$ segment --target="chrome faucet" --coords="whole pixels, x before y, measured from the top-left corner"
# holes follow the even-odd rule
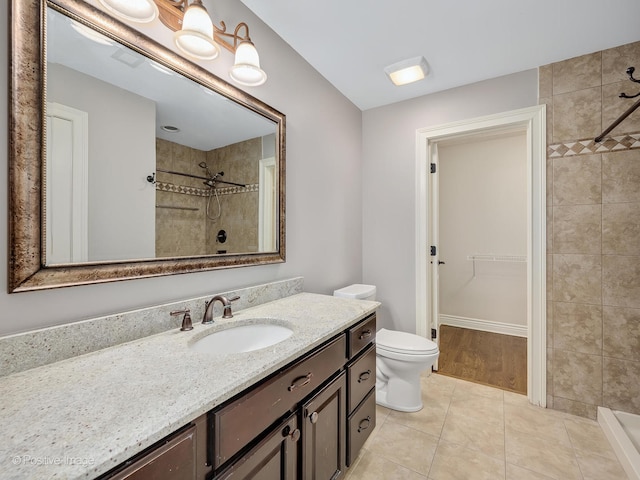
[[[216,295],[208,302],[206,304],[205,310],[202,322],[202,324],[209,324],[213,323],[213,306],[216,301],[220,301],[223,306],[223,313],[222,318],[228,319],[233,317],[231,306],[231,302],[239,299],[241,297],[236,296],[229,298],[225,296],[220,295]]]

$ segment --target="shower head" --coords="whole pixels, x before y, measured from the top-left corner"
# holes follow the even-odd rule
[[[205,170],[207,176],[211,178],[215,177],[213,176],[208,168],[208,165],[204,161],[199,163],[199,167]]]

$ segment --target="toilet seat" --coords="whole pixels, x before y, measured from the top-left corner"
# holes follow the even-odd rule
[[[414,355],[431,355],[439,352],[437,344],[432,341],[418,335],[399,331],[392,331],[382,328],[376,334],[376,348],[381,353],[386,352],[411,356]]]

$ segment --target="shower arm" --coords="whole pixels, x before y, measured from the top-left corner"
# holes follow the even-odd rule
[[[222,183],[246,188],[246,184],[243,184],[214,179],[210,177],[206,177],[185,173],[180,172],[161,169],[157,169],[158,173],[159,172],[178,175],[192,178],[201,179],[207,181],[213,181],[217,183]]]

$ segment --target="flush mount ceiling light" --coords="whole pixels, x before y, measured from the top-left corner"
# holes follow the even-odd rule
[[[424,79],[428,72],[428,65],[425,58],[420,56],[405,60],[404,60],[388,66],[383,69],[395,86],[399,86],[411,83]]]
[[[212,60],[218,57],[221,46],[235,55],[235,62],[230,73],[231,78],[237,83],[248,86],[256,86],[261,85],[267,80],[267,75],[260,67],[258,53],[249,36],[249,27],[243,21],[236,26],[233,33],[227,33],[224,21],[220,21],[220,27],[214,25],[201,0],[131,0],[99,0],[109,11],[126,19],[139,22],[148,20],[140,20],[135,18],[147,18],[143,15],[134,13],[149,8],[147,4],[152,4],[155,13],[152,19],[158,17],[163,24],[174,32],[174,40],[178,49],[187,56],[202,60]]]

